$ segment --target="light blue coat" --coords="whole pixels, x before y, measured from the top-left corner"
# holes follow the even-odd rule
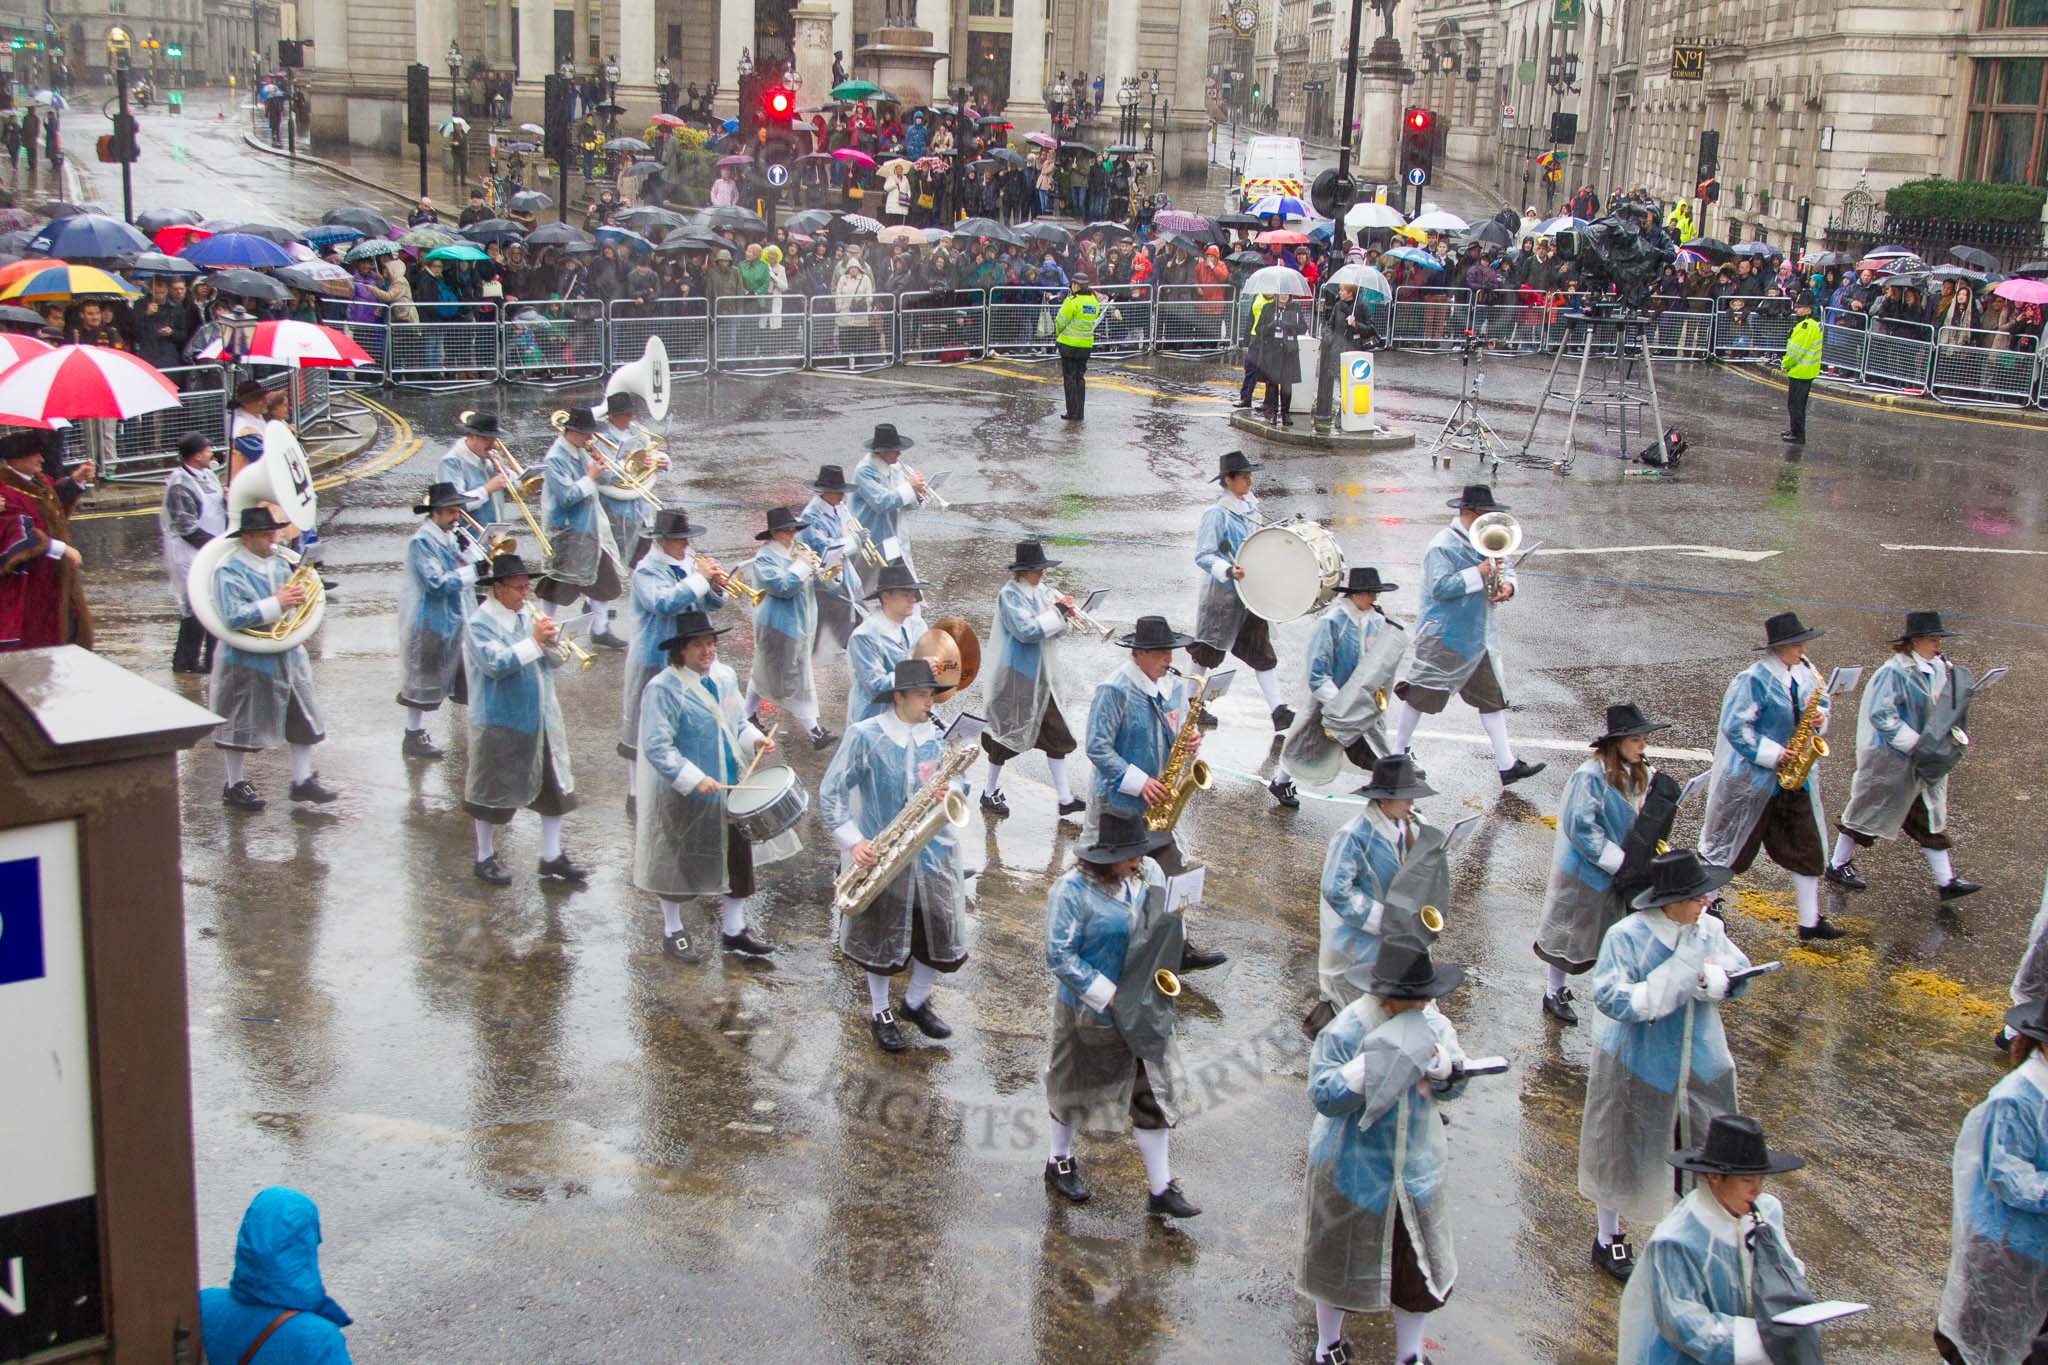
[[[1495,678],[1505,688],[1498,620],[1479,575],[1471,572],[1488,562],[1470,542],[1464,529],[1454,522],[1437,533],[1425,553],[1421,569],[1423,602],[1413,644],[1412,660],[1406,679],[1409,684],[1456,694],[1477,670],[1482,660],[1491,659]],[[1516,576],[1504,570],[1504,581],[1513,585]]]
[[[1339,829],[1331,839],[1323,866],[1319,912],[1321,925],[1318,971],[1320,993],[1340,1009],[1368,991],[1381,943],[1380,928],[1384,910],[1383,897],[1401,864],[1400,831],[1376,806],[1370,805]]]
[[[517,523],[523,526],[517,508],[508,492],[485,493],[482,488],[497,471],[469,450],[465,438],[458,437],[443,455],[436,469],[435,480],[453,485],[465,497],[465,508],[474,518],[487,527],[495,523]]]
[[[1777,762],[1808,698],[1824,684],[1813,665],[1802,661],[1794,671],[1800,697],[1796,707],[1787,681],[1778,675],[1772,659],[1760,659],[1735,677],[1725,692],[1718,726],[1713,769],[1699,847],[1700,857],[1724,867],[1732,865],[1773,795],[1778,792]],[[1818,780],[1819,764],[1815,762],[1805,782],[1823,844],[1827,843]],[[1825,696],[1820,705],[1821,731],[1825,735],[1831,709]]]
[[[1925,802],[1930,833],[1946,832],[1947,773],[1929,784],[1915,771],[1913,755],[1931,722],[1935,695],[1933,681],[1911,654],[1895,652],[1873,671],[1865,687],[1857,725],[1857,762],[1850,799],[1841,816],[1842,826],[1877,838],[1895,839],[1916,799]],[[1944,667],[1943,687],[1954,688],[1956,676],[1952,667]]]
[[[1172,673],[1158,680],[1164,695],[1158,694],[1129,661],[1095,688],[1087,722],[1085,751],[1093,767],[1094,813],[1110,812],[1129,817],[1141,815],[1146,806],[1140,793],[1145,779],[1160,776],[1183,717],[1184,682]]]
[[[901,624],[892,622],[879,610],[870,613],[855,630],[848,643],[848,689],[846,715],[848,726],[890,710],[895,664],[909,656],[912,647],[925,628],[920,617],[914,615]]]
[[[1597,755],[1584,761],[1568,780],[1558,819],[1551,872],[1535,944],[1539,957],[1563,969],[1581,969],[1596,959],[1605,933],[1627,910],[1611,890],[1613,873],[1621,867],[1626,837],[1639,811],[1636,802],[1608,782],[1602,761]]]
[[[294,698],[317,733],[324,729],[314,692],[308,655],[302,644],[282,652],[264,653],[237,648],[232,634],[217,645],[209,688],[209,707],[225,720],[212,736],[217,747],[257,751],[285,744],[286,718]],[[235,632],[274,623],[283,614],[275,596],[292,574],[292,567],[279,555],[261,557],[239,545],[224,557],[212,583],[214,606],[224,624]]]
[[[715,591],[707,578],[695,569],[694,552],[681,561],[669,557],[656,542],[633,569],[628,582],[628,609],[634,623],[634,637],[629,646],[624,669],[619,753],[630,758],[636,747],[642,691],[649,680],[667,666],[667,657],[660,644],[673,636],[677,617],[689,609],[710,613],[727,604],[727,597]]]
[[[815,704],[811,659],[819,612],[814,597],[814,573],[813,566],[770,540],[763,543],[752,563],[752,580],[766,594],[754,614],[755,644],[751,681],[754,692],[784,707],[808,707]]]
[[[902,514],[917,507],[917,498],[900,461],[894,466],[884,464],[870,452],[857,465],[852,479],[853,489],[845,506],[847,511],[858,521],[885,556],[889,555],[888,540],[895,537],[899,543],[898,557],[910,563],[906,536],[901,523]]]
[[[640,537],[652,523],[654,508],[649,501],[626,490],[623,482],[607,469],[606,476],[598,481],[598,493],[622,563],[630,563],[633,551]],[[621,467],[628,456],[645,448],[646,440],[636,429],[619,430],[600,415],[598,419],[601,438],[618,443],[617,453],[606,452],[606,458]]]
[[[1043,583],[1033,588],[1014,576],[999,592],[996,606],[987,693],[990,738],[1006,748],[1021,753],[1034,747],[1047,706],[1055,700],[1053,665],[1056,652],[1053,642],[1066,633],[1069,622],[1054,604],[1055,590]]]
[[[860,556],[849,554],[851,529],[846,524],[847,504],[831,505],[825,502],[823,496],[814,494],[801,512],[804,527],[798,534],[798,540],[812,549],[825,564],[845,562],[837,587],[829,594],[842,601],[850,610],[859,576],[854,572],[853,563]]]
[[[1960,1347],[1972,1365],[2018,1365],[2027,1358],[2035,1334],[2048,1313],[2048,1066],[2037,1053],[2001,1079],[1965,1118],[1954,1149],[1951,1259],[1938,1317],[1939,1329]]]
[[[1249,497],[1240,503],[1226,495],[1203,512],[1196,535],[1195,563],[1203,574],[1194,634],[1212,647],[1227,651],[1234,643],[1247,611],[1228,572],[1246,538],[1255,530],[1256,497]]]
[[[403,671],[400,701],[431,710],[446,699],[461,653],[460,637],[475,600],[476,553],[465,549],[454,534],[425,520],[408,543],[399,603],[400,653]]]
[[[1141,862],[1139,876],[1124,883],[1123,895],[1106,895],[1097,882],[1079,867],[1070,868],[1055,882],[1048,900],[1044,958],[1055,979],[1057,1001],[1070,1008],[1086,1010],[1090,1018],[1107,1023],[1109,1017],[1087,1001],[1110,999],[1122,976],[1128,944],[1140,907],[1137,899],[1146,885],[1165,883],[1157,863],[1148,858]]]
[[[1733,1365],[1739,1338],[1758,1347],[1756,1311],[1745,1286],[1743,1241],[1750,1220],[1732,1217],[1700,1186],[1658,1222],[1622,1295],[1617,1365]],[[1756,1200],[1756,1212],[1783,1238],[1783,1209],[1778,1197],[1764,1192]]]
[[[469,696],[468,747],[465,799],[471,806],[499,810],[518,809],[537,799],[542,787],[544,766],[550,758],[559,788],[567,795],[574,791],[564,719],[556,696],[554,672],[561,665],[557,651],[543,649],[532,638],[534,615],[530,606],[512,614],[493,598],[487,598],[470,618],[465,634],[464,661]]]
[[[607,519],[602,515],[598,484],[617,482],[609,470],[596,480],[587,473],[587,456],[558,435],[543,462],[542,521],[553,551],[547,575],[569,585],[588,586],[599,578],[600,555],[608,552],[616,558],[619,550]]]
[[[727,791],[698,794],[696,784],[705,777],[727,784],[737,781],[763,736],[742,718],[743,696],[733,669],[715,661],[708,676],[680,667],[666,667],[647,684],[641,696],[640,746],[635,773],[636,812],[634,885],[643,891],[668,898],[722,894],[729,890],[727,863]]]

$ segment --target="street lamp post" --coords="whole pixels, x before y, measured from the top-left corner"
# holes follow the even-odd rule
[[[1159,105],[1161,89],[1158,77],[1158,71],[1156,67],[1148,76],[1149,90],[1149,105],[1146,132],[1145,148],[1148,154],[1153,151],[1153,130],[1159,124]]]
[[[1135,77],[1124,77],[1118,89],[1116,99],[1120,112],[1119,121],[1118,142],[1128,144],[1135,142],[1138,96]]]
[[[462,114],[459,84],[463,61],[463,54],[456,40],[451,39],[445,58],[451,80],[451,117]]]

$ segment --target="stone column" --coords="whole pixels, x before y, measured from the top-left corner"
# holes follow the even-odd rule
[[[1035,129],[1044,130],[1049,116],[1043,101],[1043,92],[1046,86],[1044,61],[1047,0],[1014,0],[1012,40],[1010,62],[1010,93],[1005,116],[1016,125],[1018,134]]]
[[[1101,0],[1107,11],[1106,63],[1102,70],[1104,78],[1103,101],[1104,117],[1109,117],[1112,110],[1120,110],[1115,99],[1123,77],[1134,75],[1138,67],[1138,46],[1140,0]],[[1203,44],[1189,43],[1192,48]]]
[[[1181,0],[1179,7],[1179,42],[1176,63],[1162,80],[1162,103],[1154,135],[1161,178],[1174,179],[1204,172],[1208,145],[1208,112],[1206,96],[1207,50],[1202,36],[1207,34],[1209,6],[1204,0]],[[1152,117],[1148,92],[1143,98],[1142,118]],[[1113,91],[1105,90],[1105,108],[1113,103]]]
[[[718,110],[729,117],[738,111],[738,65],[743,48],[751,55],[755,40],[755,0],[718,0],[719,21],[714,76],[720,91],[717,103]]]
[[[518,10],[518,42],[519,56],[517,76],[521,86],[532,89],[521,91],[537,101],[542,97],[541,83],[554,69],[554,0],[521,0]],[[324,6],[319,9],[333,9],[338,7]]]
[[[825,102],[832,87],[832,57],[838,13],[830,0],[803,0],[793,11],[794,55],[800,105],[809,106]]]
[[[654,73],[662,37],[658,30],[655,0],[619,0],[620,41],[617,51],[621,73],[621,85],[640,97],[652,93]]]

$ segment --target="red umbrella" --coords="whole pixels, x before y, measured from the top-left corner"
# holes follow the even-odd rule
[[[196,225],[184,224],[173,224],[160,229],[151,239],[158,249],[168,255],[176,255],[193,242],[211,237],[213,233]]]
[[[1257,244],[1270,246],[1277,245],[1283,246],[1306,245],[1311,241],[1305,234],[1288,230],[1272,230],[1258,235],[1254,240]]]
[[[19,333],[0,333],[0,374],[21,362],[54,349],[51,345],[35,337]]]
[[[66,345],[27,359],[0,375],[0,423],[34,425],[56,419],[124,418],[181,406],[177,389],[151,365],[128,353],[96,346]]]
[[[649,122],[652,125],[668,127],[686,127],[685,121],[678,117],[668,114],[656,114],[650,117]]]
[[[268,320],[256,324],[247,352],[248,361],[298,367],[349,367],[375,364],[374,360],[352,339],[331,327],[296,320]]]

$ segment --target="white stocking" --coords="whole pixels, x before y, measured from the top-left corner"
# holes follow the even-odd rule
[[[743,705],[743,715],[752,716],[759,708],[763,699],[750,684],[746,690]]]
[[[1392,1312],[1395,1334],[1395,1358],[1398,1365],[1406,1365],[1410,1362],[1419,1362],[1423,1359],[1424,1336],[1427,1317],[1426,1313],[1414,1313],[1396,1308]]]
[[[1945,886],[1954,879],[1951,857],[1947,850],[1923,848],[1922,852],[1928,863],[1938,886]]]
[[[914,961],[911,968],[910,983],[903,997],[904,1006],[913,1009],[922,1008],[929,1000],[934,982],[938,974],[934,968],[921,961]]]
[[[1413,735],[1421,719],[1422,713],[1407,704],[1404,699],[1396,698],[1393,704],[1396,712],[1395,721],[1395,732],[1392,747],[1396,754],[1409,751]]]
[[[1068,777],[1067,760],[1063,758],[1047,758],[1047,767],[1055,789],[1057,801],[1061,804],[1066,804],[1072,801],[1073,797]]]
[[[1858,844],[1847,833],[1838,833],[1838,835],[1830,862],[1832,867],[1839,868],[1851,862],[1858,850]]]
[[[1482,712],[1479,717],[1480,723],[1492,744],[1496,767],[1503,771],[1515,767],[1516,759],[1507,735],[1505,711]]]
[[[871,1014],[878,1016],[890,1008],[890,980],[888,976],[872,972],[866,972],[866,978],[871,1004]]]
[[[1598,1207],[1596,1211],[1598,1223],[1600,1243],[1604,1246],[1610,1245],[1621,1233],[1621,1224],[1618,1211],[1604,1207]]]
[[[721,933],[727,935],[738,935],[746,929],[746,899],[742,897],[726,896],[721,899],[721,910],[720,925]]]
[[[476,861],[482,862],[495,856],[494,826],[488,822],[478,819],[473,821],[476,851]]]
[[[1567,987],[1568,982],[1566,972],[1554,965],[1546,964],[1546,993],[1554,996]]]
[[[1793,884],[1799,925],[1808,929],[1818,925],[1820,917],[1818,902],[1819,877],[1794,874],[1791,878]]]
[[[1003,765],[990,758],[987,762],[987,777],[985,783],[985,794],[992,798],[1000,794],[1000,789]]]
[[[562,846],[563,816],[543,816],[542,821],[542,860],[552,861],[562,855]]]
[[[1269,711],[1278,708],[1281,704],[1281,695],[1277,679],[1277,669],[1268,669],[1254,673],[1254,678],[1260,689]]]
[[[1164,1193],[1171,1179],[1168,1157],[1168,1129],[1135,1129],[1134,1137],[1146,1169],[1149,1191],[1155,1195]]]
[[[244,780],[244,770],[247,754],[241,750],[221,750],[224,769],[224,777],[226,784],[232,786]]]
[[[672,899],[662,898],[659,902],[663,923],[664,935],[671,936],[682,932],[684,927],[680,902]]]
[[[1055,1119],[1049,1119],[1050,1134],[1049,1141],[1049,1159],[1062,1159],[1071,1157],[1073,1143],[1076,1132],[1075,1126],[1062,1123]]]
[[[305,782],[313,777],[314,769],[311,745],[292,744],[288,746],[290,755],[294,783]]]
[[[819,717],[815,701],[800,707],[793,705],[784,708],[802,724],[805,733],[818,729]]]
[[[409,732],[417,732],[423,730],[425,722],[425,712],[418,708],[408,707],[406,716],[405,729]]]
[[[1275,784],[1285,784],[1291,781],[1291,776],[1283,760],[1276,760],[1271,781]]]
[[[1317,1360],[1325,1358],[1331,1348],[1341,1342],[1345,1315],[1344,1311],[1316,1300],[1315,1307],[1318,1339]]]

